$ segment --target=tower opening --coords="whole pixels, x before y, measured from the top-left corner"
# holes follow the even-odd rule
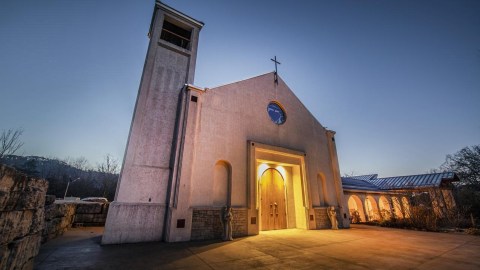
[[[185,49],[189,49],[189,47],[191,36],[192,31],[191,29],[187,29],[176,24],[172,21],[168,21],[171,19],[165,18],[164,22],[163,23],[161,35],[161,39]]]

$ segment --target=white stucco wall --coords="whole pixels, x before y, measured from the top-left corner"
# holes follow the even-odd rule
[[[274,82],[273,73],[269,73],[254,78],[210,89],[199,95],[198,103],[200,116],[195,137],[195,149],[190,149],[185,151],[195,151],[196,158],[193,163],[192,188],[191,206],[208,206],[213,204],[213,197],[208,195],[213,193],[214,168],[217,161],[222,160],[228,161],[232,167],[232,206],[244,207],[247,205],[247,141],[251,140],[265,144],[296,150],[306,153],[306,174],[310,193],[309,197],[313,206],[320,206],[319,191],[324,189],[318,186],[317,175],[322,172],[326,179],[326,205],[338,205],[339,200],[335,190],[335,184],[331,160],[331,154],[328,148],[326,130],[303,105],[283,81],[279,79],[278,87]],[[287,119],[283,125],[277,125],[272,122],[267,113],[267,105],[272,101],[278,101],[286,111]]]

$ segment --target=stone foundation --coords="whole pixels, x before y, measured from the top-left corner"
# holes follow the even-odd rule
[[[330,221],[328,217],[327,211],[327,207],[321,207],[317,208],[314,208],[315,215],[316,229],[330,229],[331,227]]]
[[[316,229],[331,229],[331,223],[329,218],[327,212],[328,207],[316,207],[318,208],[314,208],[315,215]],[[337,219],[338,223],[338,228],[344,228],[343,223],[343,219],[344,219],[343,215],[339,212],[338,208],[336,208]]]
[[[199,209],[193,209],[192,220],[191,241],[199,240],[216,239],[221,239],[223,230],[222,226],[221,217],[221,208],[201,208]]]
[[[221,217],[222,211],[222,207],[205,207],[203,208],[194,208],[192,212],[192,224],[191,239],[192,241],[201,240],[220,239],[222,238],[223,230]],[[233,227],[233,237],[240,237],[248,235],[247,228],[247,208],[233,208],[232,211],[233,215],[233,219],[232,223]]]
[[[248,212],[246,208],[233,208],[232,210],[234,218],[233,219],[233,237],[240,237],[247,236],[248,234],[248,222],[247,220]]]
[[[18,172],[14,169],[0,164],[0,269],[33,269],[33,259],[39,252],[45,212],[44,211],[45,196],[48,188],[48,182],[42,179],[31,178],[22,173]]]

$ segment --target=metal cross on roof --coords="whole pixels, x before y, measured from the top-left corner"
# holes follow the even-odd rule
[[[275,58],[270,60],[273,61],[275,64],[274,80],[274,81],[277,85],[278,84],[278,80],[277,73],[278,75],[277,68],[277,64],[281,64],[281,63],[277,61],[276,56],[273,57]]]

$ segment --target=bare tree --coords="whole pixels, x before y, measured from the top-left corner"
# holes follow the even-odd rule
[[[80,170],[85,171],[89,169],[89,167],[87,159],[85,157],[81,156],[82,157],[75,158],[69,157],[64,160],[64,162],[72,167],[77,169]]]
[[[461,182],[455,183],[454,195],[458,208],[464,211],[466,215],[470,216],[472,225],[476,223],[475,219],[480,219],[480,145],[472,145],[474,146],[465,147],[452,155],[447,155],[445,163],[441,167],[442,170],[455,172],[458,176]]]
[[[1,132],[3,133],[0,136],[0,160],[2,160],[4,156],[8,155],[12,155],[22,147],[24,143],[20,141],[20,137],[23,133],[23,129],[17,129],[15,130],[10,129]]]
[[[462,182],[469,185],[480,186],[480,145],[474,145],[469,147],[465,147],[456,153],[451,155],[447,155],[445,163],[441,167],[441,169],[455,172],[459,177]]]
[[[103,196],[112,201],[115,191],[115,189],[118,178],[119,165],[118,161],[109,154],[105,156],[103,163],[97,164],[97,171],[101,173],[101,177],[100,181],[101,187],[102,185]]]

